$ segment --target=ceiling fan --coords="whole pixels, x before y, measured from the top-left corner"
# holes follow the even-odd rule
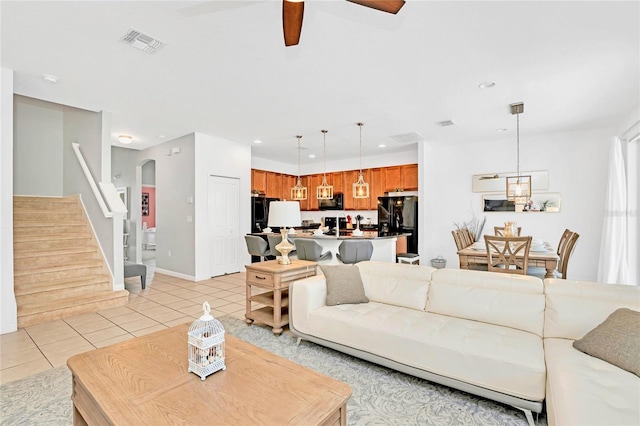
[[[296,0],[283,0],[283,29],[285,42],[285,46],[290,46],[297,45],[299,42],[302,26],[304,10],[304,1]],[[403,7],[405,0],[346,0],[353,3],[390,13],[395,14]]]

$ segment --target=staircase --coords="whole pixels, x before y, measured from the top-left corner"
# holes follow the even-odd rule
[[[14,196],[14,289],[17,303],[18,327],[22,328],[50,321],[127,304],[129,292],[125,290],[112,291],[112,280],[78,196],[64,197],[40,197]]]

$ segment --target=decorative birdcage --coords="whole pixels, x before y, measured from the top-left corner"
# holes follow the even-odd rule
[[[224,336],[225,330],[221,323],[210,314],[210,306],[208,302],[204,302],[203,307],[204,315],[197,320],[193,322],[188,332],[188,347],[189,367],[188,371],[199,375],[203,381],[209,375],[219,370],[225,370],[225,340]]]

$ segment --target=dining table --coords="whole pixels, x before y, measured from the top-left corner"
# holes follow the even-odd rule
[[[529,254],[528,267],[542,267],[546,270],[545,278],[553,278],[559,261],[559,257],[554,248],[547,242],[533,239]],[[469,265],[488,265],[488,258],[485,241],[478,241],[458,251],[460,263],[460,269],[469,269]],[[524,254],[519,254],[515,257],[522,257]]]

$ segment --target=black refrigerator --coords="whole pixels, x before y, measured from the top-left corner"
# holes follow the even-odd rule
[[[251,212],[252,216],[251,221],[251,233],[260,233],[263,229],[268,227],[267,221],[268,221],[269,208],[269,204],[273,201],[280,201],[280,198],[255,197],[251,197]]]
[[[407,240],[407,249],[409,253],[418,253],[418,196],[392,196],[390,197],[378,197],[378,231],[380,236],[384,236],[393,235],[401,233],[408,233]]]

